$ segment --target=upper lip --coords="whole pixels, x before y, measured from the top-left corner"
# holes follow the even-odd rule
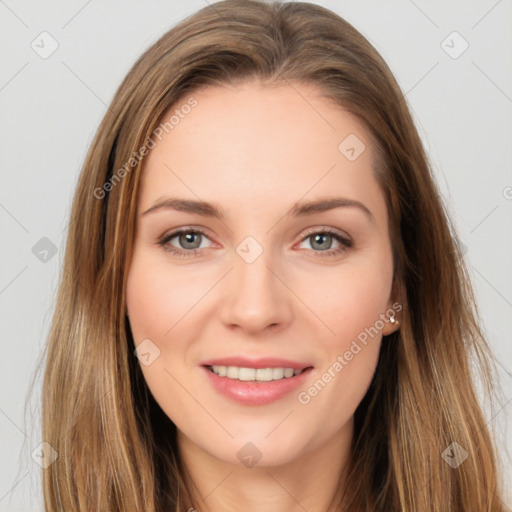
[[[208,360],[201,363],[204,366],[232,366],[258,369],[265,368],[291,368],[299,370],[312,366],[310,363],[306,363],[278,358],[266,357],[251,359],[239,356],[230,357]]]

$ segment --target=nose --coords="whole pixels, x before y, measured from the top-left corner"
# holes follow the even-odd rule
[[[270,255],[265,251],[254,261],[249,262],[234,253],[234,268],[226,277],[227,281],[220,311],[220,318],[224,325],[231,329],[237,328],[248,334],[254,335],[270,329],[275,330],[286,327],[291,321],[293,316],[292,303],[293,295],[287,285],[286,280],[286,274],[275,260],[271,261]]]

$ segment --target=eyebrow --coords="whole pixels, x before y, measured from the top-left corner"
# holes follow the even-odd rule
[[[225,213],[221,208],[209,202],[197,200],[169,197],[158,200],[149,208],[140,215],[143,216],[156,211],[170,209],[183,212],[196,214],[202,216],[216,218],[222,221],[225,217]],[[302,217],[331,210],[340,207],[354,207],[364,212],[371,221],[375,221],[373,215],[369,209],[362,203],[353,199],[338,197],[329,197],[307,202],[295,202],[285,215],[286,216]]]

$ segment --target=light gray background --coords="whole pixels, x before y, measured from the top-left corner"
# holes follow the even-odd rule
[[[0,214],[2,262],[0,269],[1,344],[0,431],[0,511],[43,510],[39,486],[40,468],[29,455],[41,441],[38,422],[40,377],[35,382],[35,390],[24,418],[25,399],[50,323],[73,191],[86,150],[113,94],[136,58],[157,38],[185,16],[206,5],[206,1],[75,1],[63,2],[0,0],[0,151],[1,163]],[[384,56],[405,92],[442,190],[465,245],[486,331],[497,359],[502,388],[500,403],[484,412],[491,426],[495,426],[507,481],[512,481],[511,447],[512,385],[511,337],[512,323],[512,4],[511,0],[447,1],[436,0],[368,1],[315,1],[341,14],[367,37]],[[44,263],[31,250],[42,237],[47,237],[59,250]],[[50,49],[50,41],[37,36],[46,30],[59,46],[50,57],[43,59],[31,47],[32,42]],[[469,45],[465,52],[453,59],[463,47],[463,40],[450,34],[456,30]]]

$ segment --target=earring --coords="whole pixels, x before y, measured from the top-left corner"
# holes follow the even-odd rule
[[[389,319],[391,323],[397,325],[397,327],[400,323],[396,318],[394,312],[392,315]]]

